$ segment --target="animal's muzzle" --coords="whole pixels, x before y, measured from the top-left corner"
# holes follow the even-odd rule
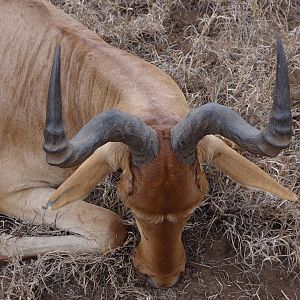
[[[146,283],[152,287],[159,288],[168,288],[173,286],[179,282],[181,277],[182,272],[180,272],[180,273],[171,277],[153,277],[147,276]]]

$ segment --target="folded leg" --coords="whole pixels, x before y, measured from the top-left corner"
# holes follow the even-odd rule
[[[28,253],[28,243],[31,241],[27,238],[22,241],[8,241],[6,237],[1,238],[0,249],[0,256],[15,252],[16,244],[20,255],[32,256],[41,253],[47,249],[47,251],[56,250],[60,249],[64,250],[85,252],[98,251],[102,253],[108,250],[122,245],[126,239],[127,234],[124,226],[120,221],[118,215],[108,210],[80,200],[70,204],[56,211],[49,209],[45,209],[49,197],[55,190],[51,188],[32,188],[15,193],[4,199],[0,199],[0,212],[10,217],[18,218],[36,224],[41,224],[45,223],[55,225],[57,228],[81,235],[82,236],[73,235],[72,237],[60,238],[47,237],[40,238],[41,245],[39,248],[37,242],[31,251],[37,253]],[[24,254],[22,248],[22,244],[24,248]]]

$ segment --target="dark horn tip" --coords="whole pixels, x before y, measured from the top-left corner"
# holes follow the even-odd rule
[[[287,62],[286,63],[285,51],[282,41],[280,37],[277,37],[276,47],[277,57],[277,64],[281,65],[282,63],[285,66]]]
[[[55,50],[54,62],[55,61],[60,61],[61,55],[61,47],[62,46],[58,45]]]

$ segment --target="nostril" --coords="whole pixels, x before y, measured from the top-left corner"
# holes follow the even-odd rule
[[[183,272],[179,273],[175,282],[174,285],[178,283],[180,280],[183,274]]]
[[[165,278],[153,277],[147,276],[146,279],[146,284],[150,286],[150,287],[159,288],[168,288],[173,286],[179,282],[181,278],[181,274],[183,273],[180,273],[176,276],[168,278],[164,277]]]
[[[147,276],[146,279],[146,284],[152,287],[153,287],[157,288],[156,284],[154,282],[151,277]]]

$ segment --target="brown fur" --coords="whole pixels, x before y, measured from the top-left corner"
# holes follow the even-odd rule
[[[0,135],[3,143],[0,149],[1,158],[0,183],[0,212],[36,223],[47,222],[94,240],[98,248],[102,252],[122,244],[126,238],[124,227],[113,213],[81,201],[107,173],[120,167],[123,173],[119,186],[119,192],[122,199],[135,215],[141,235],[141,241],[135,252],[135,264],[138,269],[152,278],[152,282],[157,286],[170,287],[176,282],[180,273],[184,270],[185,256],[181,238],[184,225],[195,208],[202,202],[207,190],[207,182],[200,163],[206,161],[215,165],[229,174],[234,180],[250,186],[273,192],[282,197],[293,199],[293,195],[237,154],[216,138],[206,137],[200,143],[196,160],[193,166],[186,165],[174,155],[170,142],[170,129],[190,111],[181,90],[168,75],[154,66],[126,52],[110,46],[94,33],[43,0],[0,0],[0,57],[1,73],[5,75],[0,78]],[[77,169],[61,169],[47,165],[42,147],[49,77],[55,49],[60,43],[62,50],[62,95],[65,126],[70,139],[87,122],[98,113],[111,109],[119,109],[139,117],[156,130],[159,138],[159,153],[155,160],[139,169],[132,164],[128,148],[117,143],[109,143],[101,147]],[[54,204],[53,208],[59,211],[43,210],[49,198]],[[251,178],[246,176],[247,168],[251,169]],[[263,185],[259,183],[261,176],[265,179]],[[243,164],[243,170],[239,170],[239,163]],[[225,164],[229,157],[231,164]]]
[[[124,187],[128,188],[128,181],[124,185],[121,178],[119,189],[121,197],[125,203],[133,212],[136,218],[137,224],[141,234],[141,240],[135,252],[135,265],[141,272],[151,277],[153,282],[157,286],[168,287],[176,283],[179,273],[184,271],[185,257],[184,249],[181,240],[181,235],[183,228],[194,209],[200,205],[207,191],[208,185],[202,169],[198,161],[191,167],[188,166],[178,159],[173,153],[170,142],[170,129],[156,127],[159,139],[160,146],[158,156],[154,161],[142,168],[138,168],[132,165],[130,169],[132,178],[130,192],[124,191]],[[129,175],[124,172],[125,179]]]

